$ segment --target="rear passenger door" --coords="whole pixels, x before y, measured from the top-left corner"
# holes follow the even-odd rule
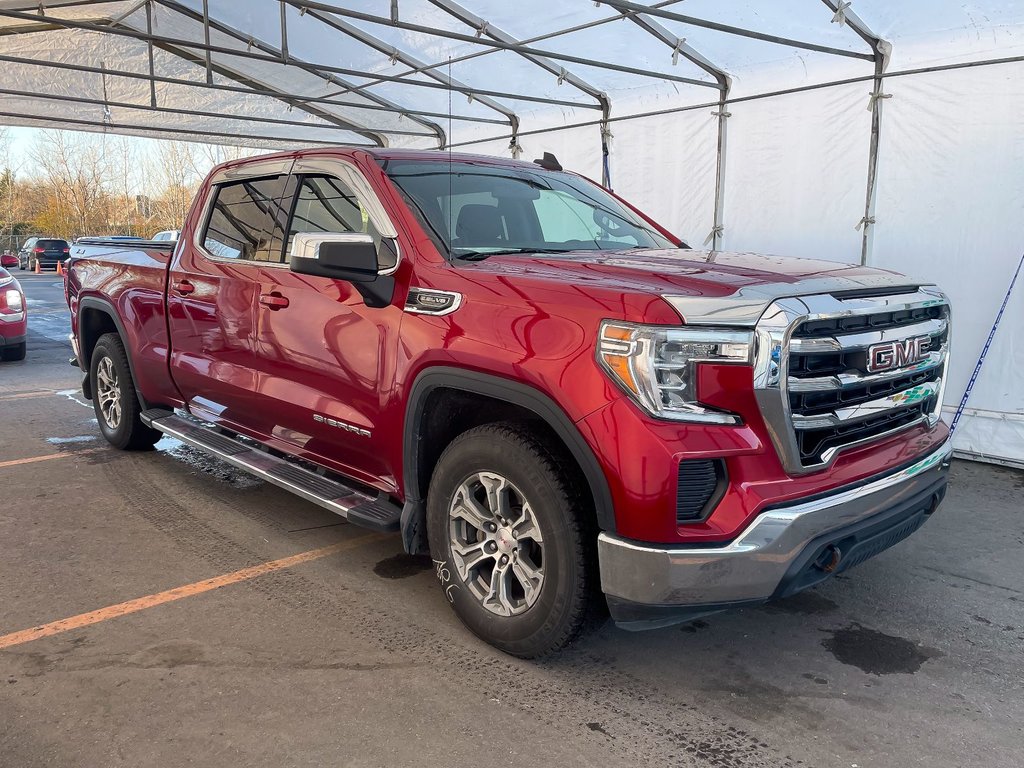
[[[396,484],[378,436],[389,399],[393,397],[394,364],[402,310],[393,306],[371,308],[348,281],[292,273],[286,266],[293,236],[297,233],[368,233],[377,242],[380,268],[389,272],[397,269],[396,231],[368,183],[353,165],[337,158],[302,158],[292,168],[297,191],[279,265],[261,264],[259,296],[256,313],[256,385],[263,407],[274,417],[273,436],[290,443],[299,454],[373,485],[393,490]]]
[[[170,365],[172,377],[190,410],[205,419],[260,436],[272,428],[260,399],[257,372],[254,367],[255,315],[263,266],[280,262],[284,228],[293,195],[289,173],[292,163],[290,159],[251,164],[223,173],[213,179],[192,230],[183,232],[169,272],[167,311],[171,342]]]

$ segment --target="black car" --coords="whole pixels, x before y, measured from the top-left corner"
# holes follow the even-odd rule
[[[68,241],[61,239],[39,238],[29,247],[27,243],[20,254],[22,260],[20,269],[33,269],[37,260],[42,269],[56,269],[58,261],[63,261],[68,257],[70,249]]]

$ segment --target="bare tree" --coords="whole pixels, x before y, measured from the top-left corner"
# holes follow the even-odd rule
[[[153,202],[157,221],[162,228],[171,229],[180,229],[186,215],[200,178],[196,172],[196,162],[193,144],[179,141],[162,141],[158,143],[153,169],[156,185],[162,192]]]
[[[106,227],[111,165],[103,142],[106,137],[47,130],[39,133],[30,154],[52,193],[52,207],[45,220],[46,224],[57,229],[50,234],[70,237],[91,233]]]

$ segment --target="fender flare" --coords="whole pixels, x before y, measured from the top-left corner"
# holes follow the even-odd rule
[[[110,317],[122,341],[126,354],[134,388],[140,405],[143,411],[149,407],[138,386],[138,378],[136,374],[128,335],[125,327],[115,307],[108,299],[92,296],[87,296],[80,299],[78,303],[78,315],[77,332],[80,356],[79,364],[88,379],[91,365],[91,348],[87,353],[82,335],[83,331],[82,315],[83,310],[90,309],[96,310]]]
[[[436,389],[444,388],[461,390],[505,401],[532,411],[558,436],[580,467],[593,497],[597,522],[600,529],[611,532],[615,530],[614,508],[608,482],[595,455],[575,425],[556,402],[535,388],[503,377],[447,366],[433,366],[420,373],[412,385],[406,406],[403,440],[403,480],[406,502],[402,517],[403,538],[408,551],[415,551],[417,535],[421,530],[425,513],[425,500],[420,497],[419,478],[420,440],[419,429],[429,395]]]

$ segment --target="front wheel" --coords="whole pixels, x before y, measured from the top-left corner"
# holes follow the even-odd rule
[[[430,546],[435,569],[446,596],[461,621],[480,638],[506,652],[526,659],[562,649],[578,635],[596,602],[592,527],[580,492],[547,445],[525,430],[506,424],[478,426],[455,439],[440,457],[429,488],[427,512]]]
[[[141,408],[136,394],[126,353],[119,336],[111,332],[100,337],[93,350],[90,361],[90,378],[92,383],[94,411],[102,433],[110,444],[122,450],[143,450],[152,448],[162,434],[141,422]]]
[[[27,351],[27,345],[25,341],[20,343],[8,346],[0,349],[0,359],[7,361],[20,361],[25,359]]]

